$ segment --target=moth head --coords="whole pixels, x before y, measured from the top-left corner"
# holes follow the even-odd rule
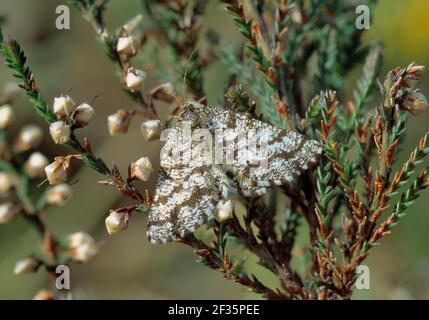
[[[192,101],[188,101],[181,105],[180,110],[177,115],[176,118],[177,121],[186,121],[190,122],[192,127],[194,128],[198,128],[202,127],[205,122],[205,117],[204,106],[196,102]]]

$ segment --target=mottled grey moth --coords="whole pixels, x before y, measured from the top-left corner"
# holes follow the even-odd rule
[[[302,135],[294,131],[284,130],[224,107],[206,107],[194,102],[187,102],[181,108],[171,128],[163,133],[160,139],[166,141],[161,154],[161,166],[152,206],[149,214],[148,237],[152,243],[164,243],[182,238],[214,217],[214,212],[219,199],[228,197],[229,193],[238,193],[247,196],[256,196],[264,194],[272,187],[290,183],[310,166],[317,162],[322,149],[318,142],[307,139]]]

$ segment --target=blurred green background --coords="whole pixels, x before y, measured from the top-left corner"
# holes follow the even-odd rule
[[[240,286],[222,279],[221,275],[195,263],[195,257],[189,248],[175,244],[156,246],[150,245],[146,239],[146,220],[140,215],[134,215],[127,231],[109,238],[104,227],[104,219],[108,210],[124,204],[115,190],[97,185],[98,175],[87,168],[81,168],[72,179],[79,182],[73,186],[74,196],[67,206],[48,211],[48,227],[59,236],[82,230],[88,232],[104,243],[99,256],[87,264],[71,266],[71,283],[75,299],[193,299],[205,299],[256,298]],[[91,101],[95,94],[99,96],[94,104],[97,116],[93,124],[79,134],[89,136],[96,150],[108,162],[115,161],[123,170],[132,161],[142,156],[149,156],[156,164],[160,146],[157,142],[145,145],[139,131],[138,121],[133,122],[129,134],[109,138],[106,125],[106,117],[121,107],[131,107],[131,102],[120,89],[112,66],[95,40],[93,30],[75,11],[71,9],[71,30],[58,31],[55,27],[55,8],[63,1],[45,0],[1,0],[0,13],[7,15],[8,21],[3,31],[17,38],[23,47],[46,100],[50,103],[54,97],[68,90],[76,102]],[[354,298],[389,299],[429,299],[429,234],[428,193],[426,191],[392,235],[387,237],[366,262],[371,271],[371,290],[356,290]],[[382,39],[385,47],[385,71],[399,65],[404,66],[412,61],[429,66],[429,46],[427,38],[429,33],[428,4],[426,0],[381,0],[372,14],[371,28],[364,40]],[[0,299],[29,299],[42,287],[50,288],[46,275],[42,270],[35,275],[17,277],[12,274],[15,261],[38,249],[39,237],[21,218],[12,224],[0,227]],[[142,11],[138,0],[111,0],[106,13],[107,27],[114,29]],[[205,23],[227,33],[230,42],[240,38],[230,30],[235,30],[223,9],[213,0]],[[404,159],[429,125],[429,114],[410,118],[406,143],[402,151]],[[209,70],[205,85],[212,103],[220,101],[221,78],[225,67],[219,64]],[[42,125],[25,97],[21,96],[15,107],[21,123],[33,122]],[[51,158],[62,153],[47,137],[41,151]],[[0,70],[0,87],[12,79],[9,71],[2,66]],[[429,95],[429,76],[422,86],[425,93]],[[152,189],[156,178],[155,173],[148,182]],[[263,279],[267,275],[256,270],[257,275]],[[353,78],[347,85],[352,89]]]

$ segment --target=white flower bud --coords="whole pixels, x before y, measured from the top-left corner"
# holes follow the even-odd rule
[[[26,258],[17,262],[14,269],[14,274],[17,275],[21,275],[36,272],[39,265],[39,262],[32,258]]]
[[[99,251],[97,246],[94,240],[91,236],[84,232],[77,232],[70,235],[69,238],[70,243],[69,244],[69,254],[72,259],[76,261],[85,262],[89,261],[92,258],[97,255]]]
[[[20,87],[19,89],[18,83],[14,82],[10,82],[6,83],[3,90],[3,94],[7,101],[11,101],[15,100],[20,92]]]
[[[418,90],[415,90],[410,93],[407,96],[404,102],[404,106],[407,111],[414,115],[417,115],[429,109],[429,105],[427,100],[425,96]]]
[[[119,133],[126,133],[130,124],[131,120],[131,116],[126,110],[122,109],[121,109],[116,112],[116,113],[109,116],[108,117],[108,126],[110,135],[114,136],[115,135]]]
[[[126,212],[111,211],[109,215],[105,220],[106,229],[110,235],[115,234],[122,231],[128,229],[129,214]]]
[[[38,291],[36,295],[33,298],[33,300],[54,300],[55,297],[53,292],[49,290],[43,289],[39,291]]]
[[[62,95],[59,97],[55,97],[54,99],[53,108],[54,112],[58,118],[62,118],[72,113],[75,109],[76,105],[74,101],[70,96],[66,95]]]
[[[403,82],[409,87],[413,86],[421,81],[422,74],[425,68],[424,66],[416,65],[413,63],[406,68],[407,70],[402,81]]]
[[[146,78],[146,73],[142,70],[131,67],[127,70],[127,73],[125,79],[126,84],[129,89],[133,92],[137,92],[141,90],[143,85],[143,83]]]
[[[134,162],[131,163],[131,177],[142,181],[147,181],[150,175],[153,170],[153,166],[148,157],[143,157]]]
[[[93,107],[86,103],[82,103],[77,107],[73,113],[72,117],[75,122],[81,127],[88,125],[89,123],[95,115],[95,111],[94,111]]]
[[[232,200],[231,200],[224,201],[220,200],[217,206],[218,212],[217,211],[218,220],[221,222],[227,221],[227,220],[231,219],[233,215],[233,211],[234,207]]]
[[[62,183],[66,181],[68,177],[68,167],[66,163],[62,157],[57,157],[54,162],[45,167],[45,171],[48,181],[51,185],[56,185]]]
[[[141,123],[141,131],[146,142],[147,141],[153,141],[159,139],[162,129],[161,121],[159,120],[147,120]]]
[[[174,87],[171,83],[165,83],[158,86],[151,90],[150,94],[154,99],[163,101],[167,103],[170,103],[176,100],[175,94]]]
[[[123,26],[122,29],[128,34],[132,33],[138,26],[142,20],[143,16],[140,14],[136,16],[127,21]]]
[[[138,41],[136,37],[131,35],[124,37],[120,37],[117,42],[117,52],[122,55],[128,56],[129,57],[133,56],[137,53],[138,47]]]
[[[16,151],[21,152],[27,151],[31,149],[37,148],[41,143],[43,139],[43,131],[38,126],[34,125],[27,125],[22,128],[16,141],[14,147]]]
[[[66,204],[71,197],[72,195],[72,191],[71,187],[67,184],[66,183],[62,183],[62,184],[57,185],[49,189],[46,196],[46,200],[48,204],[62,206]]]
[[[0,205],[0,224],[6,224],[10,222],[16,217],[20,210],[18,206],[10,202],[7,203],[1,204]]]
[[[90,244],[94,243],[94,241],[92,237],[88,234],[85,232],[76,232],[72,234],[70,234],[68,238],[70,242],[69,244],[69,248],[75,248],[81,245],[86,244]]]
[[[69,126],[62,121],[55,121],[57,122],[53,122],[50,126],[50,133],[53,140],[56,144],[62,144],[66,143],[69,139],[71,134],[71,130]]]
[[[15,118],[14,113],[12,107],[9,105],[4,105],[0,107],[0,129],[6,129],[10,127],[15,121]]]
[[[13,177],[9,174],[5,172],[0,172],[0,196],[5,197],[9,195],[9,193],[14,186],[14,181]]]
[[[27,174],[31,177],[39,177],[44,175],[44,168],[49,164],[48,160],[44,155],[39,152],[33,152],[28,159],[25,164],[25,170]]]

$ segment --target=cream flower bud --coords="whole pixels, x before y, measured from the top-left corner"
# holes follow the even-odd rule
[[[67,184],[66,183],[62,183],[62,184],[57,185],[49,189],[46,196],[46,200],[48,204],[62,206],[66,204],[71,197],[72,195],[72,191],[71,187]]]
[[[162,129],[161,121],[159,120],[147,120],[141,123],[141,131],[145,140],[146,141],[150,141],[159,140]]]
[[[4,105],[0,107],[0,129],[5,129],[9,127],[15,122],[15,118],[13,110],[11,106],[9,105]]]
[[[49,164],[48,160],[44,155],[39,152],[33,152],[28,159],[25,164],[25,170],[27,174],[31,177],[39,177],[44,175],[44,168]]]
[[[4,197],[9,195],[10,190],[14,187],[14,183],[13,178],[10,174],[4,172],[0,172],[0,196]]]
[[[119,133],[126,133],[130,124],[131,120],[131,116],[126,110],[122,109],[121,109],[116,112],[116,113],[109,116],[108,117],[108,126],[110,135],[114,136],[115,135]]]
[[[153,166],[148,157],[143,157],[134,162],[131,163],[131,177],[142,181],[147,181],[150,175],[153,170]]]
[[[418,90],[415,90],[408,94],[408,95],[404,102],[405,109],[411,113],[411,114],[416,115],[421,113],[429,109],[429,105],[427,100],[425,96]]]
[[[14,82],[7,82],[4,87],[3,92],[3,94],[7,101],[12,101],[16,99],[20,92],[20,87],[19,89],[18,83]]]
[[[117,42],[117,46],[116,48],[118,53],[129,57],[133,56],[137,53],[138,47],[138,41],[136,37],[131,35],[124,37],[120,37]]]
[[[127,70],[127,73],[125,79],[126,84],[129,89],[133,92],[137,92],[141,90],[143,85],[143,83],[146,78],[146,73],[142,70],[131,67]]]
[[[43,139],[43,132],[38,126],[34,125],[27,125],[22,128],[16,141],[14,147],[17,151],[22,152],[27,151],[33,148],[37,148],[41,143]]]
[[[110,235],[115,234],[122,231],[128,229],[129,214],[126,212],[111,211],[109,215],[105,220],[106,229]]]
[[[17,262],[14,269],[14,274],[17,275],[21,275],[36,272],[39,265],[39,262],[32,258],[26,258]]]
[[[420,65],[415,65],[414,63],[410,65],[409,65],[407,69],[408,69],[406,75],[405,73],[405,78],[417,81],[420,81],[420,79],[422,76],[422,74],[425,69],[425,67]]]
[[[68,167],[66,163],[63,158],[59,157],[57,158],[56,158],[54,162],[45,167],[45,171],[48,181],[51,185],[56,185],[62,183],[66,181],[68,177]]]
[[[171,83],[165,83],[158,86],[151,90],[150,94],[154,99],[163,101],[169,103],[170,103],[176,100],[175,94],[174,87]]]
[[[72,98],[70,96],[66,95],[62,95],[59,97],[55,97],[54,99],[53,108],[54,112],[58,118],[62,118],[70,114],[75,110],[76,104]]]
[[[84,232],[77,232],[69,235],[69,254],[72,259],[76,261],[85,262],[89,261],[92,258],[97,255],[99,251],[97,246],[94,240],[91,236]]]
[[[62,121],[55,121],[57,122],[53,122],[50,126],[50,133],[53,140],[56,144],[62,144],[66,143],[69,139],[71,134],[71,130],[69,126]]]
[[[8,203],[0,204],[0,224],[6,224],[10,222],[16,217],[20,210],[18,206],[13,203],[9,202]]]
[[[89,123],[95,115],[95,111],[94,111],[93,107],[86,103],[82,103],[77,107],[73,113],[72,117],[76,124],[80,126],[81,127],[88,125]]]
[[[217,207],[218,211],[217,213],[218,219],[220,222],[228,221],[227,220],[231,219],[233,215],[233,211],[234,207],[232,200],[223,201],[222,200],[218,203]]]
[[[123,26],[122,29],[128,34],[132,33],[138,26],[141,23],[143,16],[140,14],[136,16],[127,21]]]
[[[36,295],[33,298],[33,300],[54,300],[55,297],[53,292],[49,290],[43,289],[39,291],[38,291]]]

